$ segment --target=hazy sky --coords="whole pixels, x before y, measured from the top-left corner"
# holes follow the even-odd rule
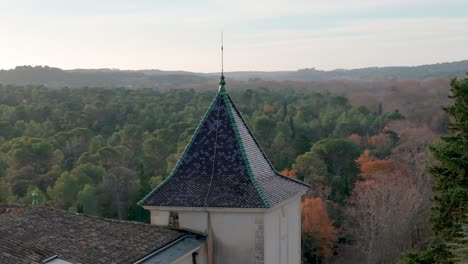
[[[468,0],[242,0],[222,1],[200,0],[126,0],[79,0],[0,0],[0,69],[8,69],[20,65],[48,65],[67,69],[76,68],[105,68],[183,70],[202,72],[220,71],[220,32],[224,31],[225,71],[250,70],[291,70],[314,67],[318,69],[352,68],[372,66],[417,65],[468,59]]]

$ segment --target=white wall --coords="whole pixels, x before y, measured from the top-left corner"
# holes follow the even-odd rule
[[[298,199],[286,205],[286,211],[288,226],[288,264],[301,264],[301,209],[300,205],[302,200]]]
[[[298,198],[265,214],[264,220],[265,236],[265,264],[301,264],[301,227],[300,204],[300,198]]]
[[[169,216],[170,212],[168,211],[155,210],[151,210],[151,223],[152,225],[167,226],[169,223]]]
[[[215,264],[236,264],[240,263],[245,264],[263,263],[264,251],[263,238],[264,240],[263,221],[263,217],[264,213],[258,212],[246,212],[238,211],[234,212],[224,211],[210,211],[211,222],[211,226],[213,234],[213,251]],[[208,232],[208,212],[204,211],[197,211],[179,211],[179,227],[185,229],[201,232],[207,234]],[[163,216],[169,218],[169,211],[151,210],[151,224],[164,223]],[[262,262],[255,261],[259,258]],[[163,213],[167,211],[167,216]]]
[[[206,234],[207,232],[208,221],[207,212],[201,211],[180,211],[179,214],[179,227],[185,229],[197,231]]]
[[[211,225],[213,234],[213,244],[214,264],[301,264],[301,225],[300,196],[284,205],[265,212],[244,211],[240,210],[230,211],[227,209],[209,211],[185,210],[179,211],[179,227],[185,229],[201,232],[207,234],[208,232],[208,217],[211,217]],[[151,214],[152,224],[165,222],[161,218],[166,214],[156,214],[154,209]],[[167,220],[169,216],[169,211],[167,211]]]
[[[265,240],[264,238],[265,244],[265,263],[272,264],[280,264],[280,242],[279,231],[281,212],[281,208],[276,208],[276,209],[265,214],[264,218]]]
[[[214,263],[233,264],[245,264],[264,263],[256,261],[256,255],[263,259],[263,213],[220,212],[211,212],[211,220],[214,237]],[[256,239],[257,235],[262,240],[260,244],[256,244]]]

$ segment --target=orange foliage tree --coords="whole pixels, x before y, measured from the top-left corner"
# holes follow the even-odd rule
[[[279,173],[290,178],[296,178],[296,171],[292,169],[287,169],[287,168],[283,170]]]
[[[432,137],[425,130],[409,130],[405,128],[404,133],[400,133],[400,140],[398,145],[392,149],[392,153],[387,159],[379,159],[374,150],[366,149],[356,161],[360,169],[360,175],[363,179],[355,184],[352,195],[347,199],[345,215],[347,225],[342,233],[351,238],[354,242],[346,246],[343,255],[352,255],[356,260],[345,259],[350,263],[394,263],[403,252],[413,248],[417,248],[421,243],[430,239],[431,234],[427,220],[429,216],[430,200],[432,196],[431,187],[431,178],[427,175],[425,170],[428,161],[427,150],[427,145]],[[369,141],[379,145],[376,137]]]
[[[387,159],[383,160],[375,159],[372,158],[368,149],[366,149],[356,161],[359,164],[360,168],[360,176],[362,176],[366,178],[371,178],[369,177],[384,173],[388,173],[392,171],[397,164],[391,159]]]
[[[270,104],[265,104],[263,107],[263,109],[265,113],[269,113],[273,111],[273,106],[269,105]]]
[[[301,205],[302,213],[302,240],[304,256],[308,261],[308,263],[326,263],[333,254],[333,247],[336,242],[336,230],[331,221],[321,199],[319,198],[305,198]]]
[[[355,133],[347,137],[347,140],[352,142],[357,145],[360,146],[362,145],[362,137],[359,135]]]

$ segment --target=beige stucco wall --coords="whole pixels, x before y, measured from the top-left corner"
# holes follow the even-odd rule
[[[179,214],[179,224],[180,228],[182,228],[197,231],[205,234],[207,233],[208,219],[208,213],[203,211],[180,211]]]
[[[266,213],[264,218],[265,240],[265,263],[270,264],[301,264],[301,228],[300,205],[300,198],[298,198],[284,205]]]
[[[263,213],[242,213],[236,212],[232,213],[224,212],[216,212],[212,214],[211,219],[214,237],[214,263],[236,264],[240,263],[244,264],[263,263],[256,260],[256,256],[260,254],[260,258],[263,259],[263,244],[256,245],[256,236],[259,226],[263,225]],[[261,233],[260,237],[263,241],[263,233]]]
[[[213,236],[213,244],[214,264],[300,264],[301,248],[300,196],[285,204],[266,211],[257,211],[237,209],[229,210],[228,208],[207,210],[205,211],[197,209],[192,210],[186,208],[179,210],[179,227],[208,234],[208,225],[210,217]],[[153,219],[160,223],[166,222],[158,217],[166,215],[152,211],[152,224],[156,224]],[[173,212],[178,208],[171,208]]]
[[[163,226],[167,226],[169,223],[169,217],[170,213],[169,211],[159,210],[152,210],[151,213],[151,224],[156,225]]]
[[[259,212],[246,212],[238,211],[234,212],[224,211],[179,211],[179,224],[180,228],[192,230],[208,234],[208,213],[211,219],[211,225],[213,236],[213,243],[214,263],[233,264],[242,263],[246,264],[255,263],[264,263],[256,261],[258,256],[263,260],[263,213]],[[258,242],[259,237],[261,241],[260,245]]]

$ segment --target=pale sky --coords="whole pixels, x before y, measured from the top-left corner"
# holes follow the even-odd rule
[[[318,69],[355,68],[374,66],[419,65],[468,59],[468,0],[244,0],[221,1],[209,0],[56,0],[0,0],[0,69],[9,69],[19,65],[45,65],[67,69],[82,68],[102,68],[184,70],[198,72],[215,72],[220,70],[220,34],[224,30],[225,71],[258,70],[294,70],[314,67]]]

